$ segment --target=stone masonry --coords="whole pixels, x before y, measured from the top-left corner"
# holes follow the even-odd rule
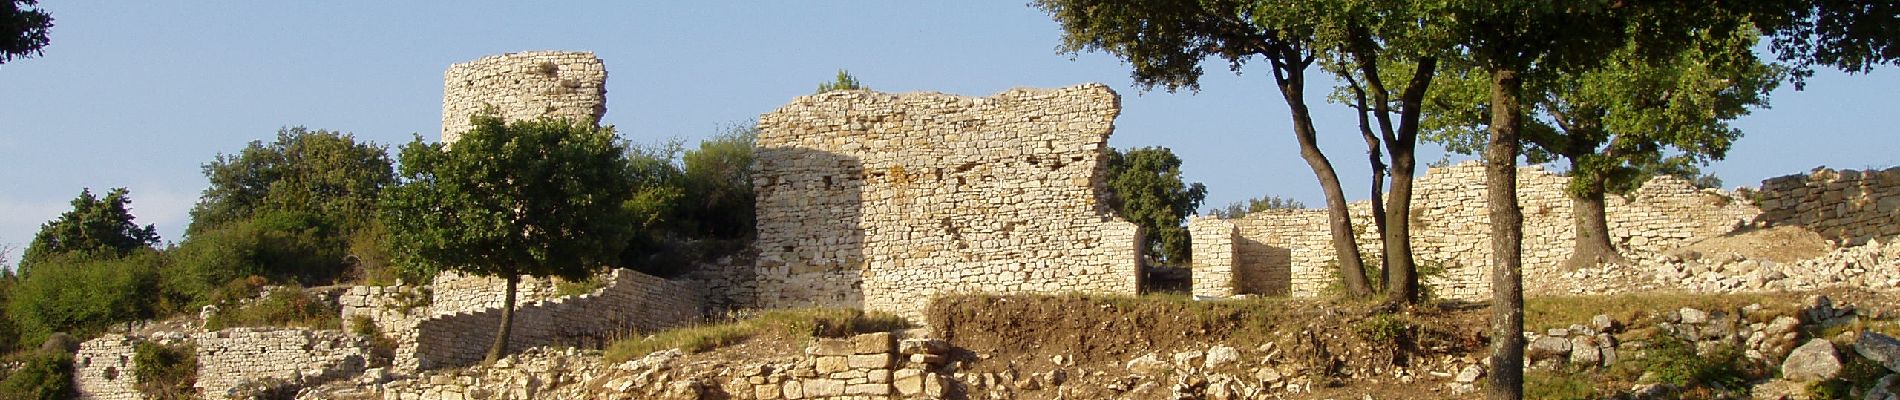
[[[1762,220],[1772,225],[1799,225],[1830,239],[1845,243],[1858,244],[1874,239],[1900,235],[1900,166],[1883,170],[1854,171],[1818,168],[1810,173],[1773,178],[1762,182],[1758,200],[1763,211]]]
[[[230,390],[246,383],[267,379],[310,384],[357,375],[364,370],[371,347],[368,339],[335,330],[276,328],[232,328],[224,330],[191,334],[173,333],[150,337],[109,334],[82,343],[75,359],[75,385],[80,399],[114,400],[131,400],[145,398],[137,389],[135,350],[140,343],[152,342],[170,346],[189,345],[194,347],[199,367],[195,386],[206,398],[226,398]]]
[[[597,122],[606,112],[605,88],[607,73],[603,63],[591,52],[534,51],[490,56],[469,62],[452,65],[445,73],[442,121],[442,142],[452,144],[461,133],[470,129],[469,118],[491,108],[507,121],[530,120],[543,117],[562,118]]]
[[[701,303],[703,292],[694,284],[663,279],[624,269],[614,269],[604,279],[609,280],[604,287],[588,294],[517,304],[509,347],[516,350],[556,344],[566,344],[584,347],[603,345],[608,338],[629,332],[648,332],[695,322],[702,316]],[[413,342],[399,341],[396,353],[398,369],[422,369],[464,366],[481,360],[492,341],[501,316],[499,307],[479,311],[437,315],[415,323]]]
[[[1217,243],[1232,242],[1233,261],[1224,263],[1220,257],[1195,260],[1195,294],[1207,296],[1250,294],[1317,296],[1336,282],[1335,262],[1324,210],[1302,210],[1270,210],[1231,220],[1196,218],[1189,222],[1196,253],[1227,251]],[[1415,253],[1422,268],[1443,268],[1444,272],[1425,282],[1438,296],[1457,299],[1476,299],[1488,296],[1489,232],[1482,166],[1470,162],[1447,168],[1433,168],[1417,181],[1414,195],[1413,232]],[[1606,205],[1613,244],[1637,261],[1657,256],[1691,240],[1729,233],[1754,219],[1761,212],[1727,192],[1699,189],[1681,179],[1659,176],[1628,197],[1611,196]],[[1561,274],[1560,267],[1572,250],[1574,234],[1570,200],[1564,194],[1568,179],[1534,166],[1520,168],[1518,190],[1524,215],[1524,249],[1525,281],[1529,284]],[[1369,203],[1359,201],[1351,206],[1359,244],[1364,255],[1378,256],[1381,243],[1370,224]],[[1234,226],[1233,237],[1222,235],[1223,225]]]
[[[1118,217],[1099,200],[1104,187],[1101,157],[1119,111],[1119,97],[1105,85],[1093,84],[1050,90],[1016,89],[983,99],[930,93],[895,95],[864,91],[837,91],[802,97],[760,119],[755,180],[758,205],[758,306],[768,308],[806,306],[855,307],[917,317],[932,295],[951,292],[1026,293],[1077,292],[1131,294],[1138,293],[1138,227]]]

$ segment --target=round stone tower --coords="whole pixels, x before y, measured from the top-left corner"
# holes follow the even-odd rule
[[[562,118],[598,122],[606,111],[605,85],[607,74],[602,61],[590,52],[535,51],[489,56],[473,61],[453,65],[445,72],[441,141],[450,144],[470,128],[469,118],[491,107],[506,121],[529,120],[543,117]]]

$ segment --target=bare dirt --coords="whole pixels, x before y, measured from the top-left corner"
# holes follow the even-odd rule
[[[1767,260],[1782,263],[1789,263],[1821,256],[1830,251],[1832,246],[1818,234],[1798,226],[1780,226],[1767,228],[1747,229],[1697,242],[1670,252],[1669,254],[1689,259],[1724,257],[1728,255],[1737,255],[1749,259]]]

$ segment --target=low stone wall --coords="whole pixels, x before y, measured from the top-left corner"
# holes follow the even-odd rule
[[[543,301],[523,302],[517,306],[510,336],[510,348],[516,350],[559,343],[582,345],[599,345],[614,335],[630,330],[653,331],[692,322],[702,317],[702,290],[692,283],[667,280],[623,269],[608,272],[606,285],[592,293]],[[396,360],[399,369],[425,369],[464,366],[481,360],[492,342],[502,314],[498,307],[474,312],[459,312],[427,318],[415,324],[413,343],[399,343]]]
[[[1222,264],[1218,257],[1195,263],[1195,276],[1210,276],[1205,282],[1197,277],[1195,294],[1211,296],[1246,294],[1317,296],[1336,282],[1336,262],[1325,210],[1321,209],[1263,211],[1232,220],[1197,218],[1189,223],[1197,251],[1228,252],[1219,243],[1232,242],[1233,261]],[[1421,268],[1435,268],[1444,271],[1424,281],[1438,297],[1458,299],[1481,299],[1489,296],[1490,238],[1482,166],[1473,161],[1446,168],[1432,168],[1415,183],[1412,221],[1414,253]],[[1691,183],[1671,177],[1656,177],[1626,198],[1612,195],[1605,204],[1613,244],[1634,261],[1647,261],[1694,239],[1730,233],[1762,213],[1729,193],[1695,188]],[[1573,249],[1575,232],[1570,199],[1564,194],[1568,179],[1534,166],[1519,169],[1518,193],[1524,219],[1523,263],[1526,285],[1557,278]],[[1382,243],[1371,223],[1370,203],[1361,201],[1349,206],[1362,254],[1373,260],[1381,254]],[[1220,225],[1231,224],[1236,234],[1231,239],[1223,238]],[[1222,275],[1239,277],[1232,283],[1221,283]]]
[[[219,331],[198,333],[191,337],[196,344],[199,367],[196,386],[207,398],[226,398],[232,389],[249,382],[272,379],[306,385],[358,375],[366,368],[371,346],[369,339],[334,330],[263,328],[234,328]]]
[[[930,93],[894,95],[865,91],[837,91],[801,97],[759,119],[757,170],[753,176],[759,211],[757,308],[813,306],[864,308],[917,318],[930,298],[942,292],[1039,293],[1069,292],[1135,294],[1139,287],[1139,230],[1099,201],[1104,187],[1101,156],[1119,110],[1119,97],[1104,85],[1094,84],[1058,89],[1016,89],[983,99]]]
[[[1771,225],[1798,225],[1830,239],[1849,244],[1860,244],[1872,239],[1900,235],[1900,166],[1883,170],[1835,170],[1820,168],[1806,174],[1798,174],[1768,179],[1762,183],[1757,200],[1763,212],[1761,220]]]
[[[365,369],[371,346],[367,338],[347,334],[342,331],[282,328],[233,328],[218,331],[190,334],[167,332],[145,337],[111,334],[81,343],[75,358],[75,383],[79,399],[132,400],[145,398],[136,388],[135,348],[141,343],[150,342],[171,346],[188,344],[194,346],[198,363],[196,386],[204,398],[226,398],[234,388],[246,383],[269,379],[304,385],[357,375]]]

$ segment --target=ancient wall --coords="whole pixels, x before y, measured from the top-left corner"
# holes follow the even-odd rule
[[[804,97],[760,118],[755,181],[758,209],[757,307],[832,306],[888,311],[916,317],[932,295],[945,292],[1038,293],[1077,292],[1134,294],[1139,288],[1137,227],[1121,219],[1098,200],[1103,189],[1101,156],[1119,110],[1119,97],[1104,85],[1092,84],[1052,90],[1016,89],[983,99],[930,93],[895,95],[864,91],[837,91]]]
[[[442,143],[453,143],[462,132],[470,129],[469,117],[491,108],[507,121],[530,120],[543,117],[564,118],[597,122],[606,111],[605,85],[607,76],[603,63],[590,52],[533,51],[490,56],[468,62],[453,65],[445,72],[442,123]]]
[[[505,290],[506,281],[500,277],[467,275],[452,271],[443,271],[432,280],[430,286],[430,315],[443,315],[461,312],[472,312],[502,307],[504,300],[501,295]],[[556,288],[560,280],[556,278],[536,278],[529,276],[522,276],[517,285],[517,303],[548,300],[556,298]]]
[[[82,343],[75,359],[75,384],[80,399],[131,400],[145,398],[138,390],[134,357],[137,344],[150,341],[169,346],[188,345],[195,347],[198,368],[195,386],[205,398],[226,398],[231,389],[243,384],[268,378],[303,384],[309,384],[356,375],[364,370],[371,346],[367,338],[352,335],[336,330],[276,328],[233,328],[218,331],[189,334],[169,332],[150,337],[109,334]]]
[[[1451,167],[1431,169],[1416,182],[1412,215],[1413,245],[1421,268],[1442,268],[1443,272],[1425,282],[1437,296],[1461,299],[1488,298],[1490,243],[1483,168],[1474,161]],[[1195,241],[1219,242],[1217,229],[1196,227],[1230,222],[1239,233],[1233,243],[1234,261],[1226,265],[1196,263],[1195,275],[1241,274],[1242,282],[1236,293],[1319,295],[1336,282],[1336,264],[1324,210],[1269,210],[1226,221],[1196,219],[1190,226]],[[1729,233],[1753,219],[1760,211],[1727,193],[1700,189],[1681,179],[1660,176],[1627,197],[1609,196],[1606,209],[1613,244],[1636,261],[1646,261],[1693,239]],[[1519,168],[1519,201],[1525,217],[1523,251],[1525,282],[1532,287],[1560,276],[1560,266],[1571,254],[1575,229],[1569,200],[1564,193],[1568,179],[1535,166]],[[1350,206],[1361,250],[1369,259],[1380,255],[1381,242],[1370,226],[1369,203],[1359,202]],[[1213,295],[1224,292],[1217,282],[1209,281],[1205,290],[1198,280],[1196,294]]]
[[[133,360],[136,345],[144,339],[118,334],[106,334],[101,337],[82,342],[74,358],[74,381],[78,398],[102,400],[134,400],[144,398],[136,389],[137,380]]]
[[[1771,225],[1798,225],[1842,243],[1859,244],[1874,239],[1900,235],[1900,166],[1883,170],[1835,170],[1820,168],[1809,173],[1772,178],[1763,182],[1757,196],[1758,204],[1763,210],[1762,220]]]
[[[1191,240],[1191,253],[1193,257],[1191,266],[1192,294],[1202,296],[1225,297],[1243,293],[1263,293],[1263,291],[1249,291],[1237,289],[1237,285],[1243,282],[1235,276],[1242,273],[1234,262],[1236,254],[1237,231],[1232,222],[1217,218],[1190,216],[1188,227]]]
[[[333,330],[274,328],[233,328],[217,331],[194,334],[191,339],[196,343],[199,366],[196,385],[207,398],[225,398],[232,389],[246,383],[268,379],[307,384],[349,377],[361,373],[366,367],[371,348],[368,338]]]
[[[614,335],[625,334],[629,330],[648,332],[695,322],[701,317],[703,291],[694,284],[663,279],[623,269],[609,271],[605,286],[589,294],[518,303],[510,336],[510,348],[518,351],[529,347],[562,344],[599,347]],[[424,369],[464,366],[481,360],[492,342],[502,314],[499,308],[438,315],[416,322],[412,341],[399,341],[396,353],[398,369]]]

